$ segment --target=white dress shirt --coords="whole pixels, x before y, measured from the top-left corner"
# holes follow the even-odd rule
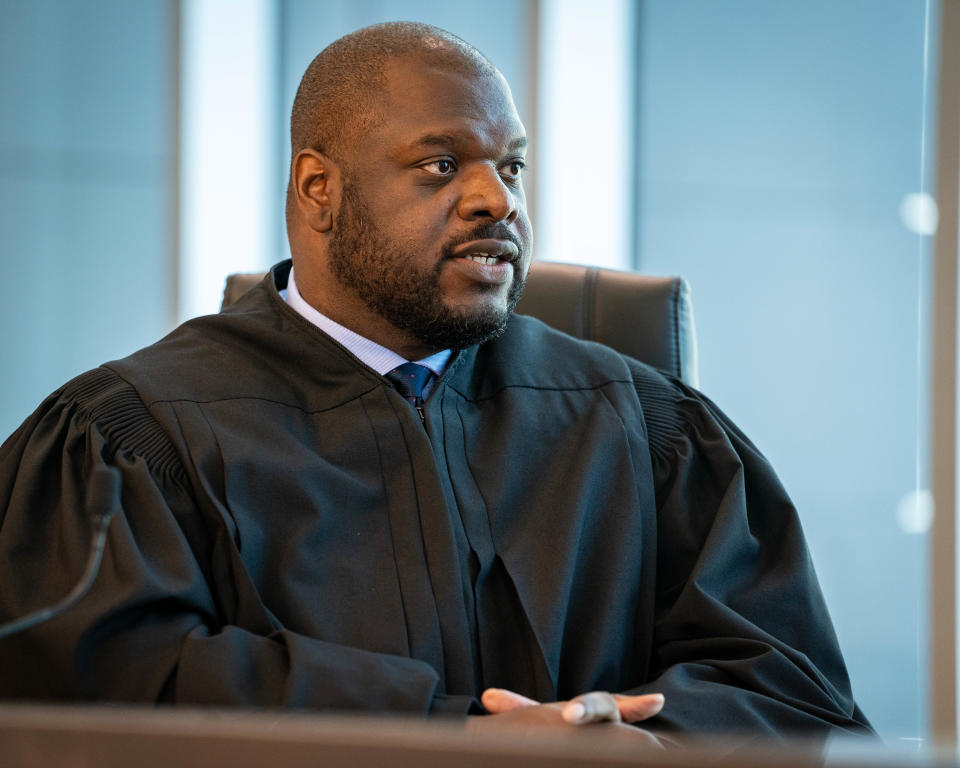
[[[293,267],[291,268],[286,289],[279,292],[284,301],[299,314],[338,342],[370,368],[383,375],[404,363],[409,362],[397,353],[370,340],[339,324],[322,314],[303,299],[296,286]],[[430,369],[435,375],[424,388],[424,397],[428,396],[436,379],[442,375],[453,351],[446,349],[420,360],[413,361]]]

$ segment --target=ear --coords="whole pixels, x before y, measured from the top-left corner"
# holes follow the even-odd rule
[[[297,154],[292,164],[292,187],[297,207],[303,219],[311,229],[321,233],[329,232],[333,225],[335,212],[339,205],[340,191],[340,174],[339,167],[325,155],[313,149],[304,149]]]

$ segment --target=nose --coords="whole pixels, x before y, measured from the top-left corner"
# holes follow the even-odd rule
[[[511,223],[517,218],[519,207],[519,193],[507,186],[497,169],[490,164],[482,163],[471,169],[464,179],[463,193],[459,201],[458,210],[460,217],[468,221],[487,219],[491,221]]]

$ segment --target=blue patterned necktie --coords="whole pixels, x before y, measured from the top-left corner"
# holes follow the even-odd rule
[[[397,390],[414,406],[419,409],[423,404],[423,389],[433,374],[430,369],[417,363],[407,362],[397,367],[385,374],[386,378],[391,381]]]

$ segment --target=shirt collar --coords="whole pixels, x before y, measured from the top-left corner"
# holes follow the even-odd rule
[[[303,299],[296,286],[293,267],[291,267],[286,289],[278,291],[287,304],[299,314],[334,339],[369,367],[382,375],[408,361],[397,353],[372,341],[337,323],[321,313]],[[446,349],[414,362],[426,366],[439,377],[442,375],[452,354],[452,350]]]

